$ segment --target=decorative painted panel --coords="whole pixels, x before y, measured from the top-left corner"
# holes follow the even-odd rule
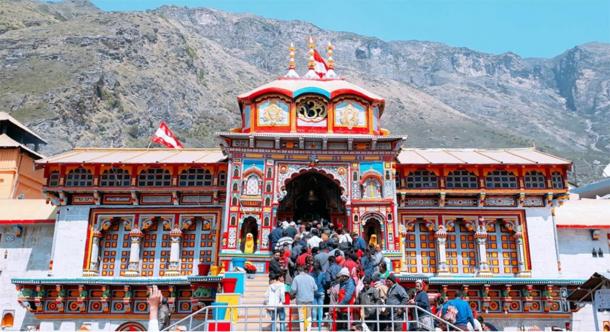
[[[125,228],[123,222],[113,222],[110,226],[103,234],[100,245],[101,260],[100,265],[100,276],[109,276],[109,277],[122,275],[121,271],[125,271],[129,262],[129,255],[131,243],[129,233]]]
[[[407,272],[412,273],[436,273],[437,262],[436,255],[436,243],[433,232],[430,232],[424,223],[420,221],[413,229],[413,231],[406,234],[406,248]]]
[[[347,127],[349,129],[356,127],[366,127],[367,123],[366,109],[364,105],[354,101],[343,101],[338,103],[335,107],[335,121],[334,125],[337,126]]]
[[[383,168],[383,163],[381,162],[361,162],[360,165],[360,174],[364,174],[365,172],[372,171],[376,172],[380,175],[384,175]]]
[[[271,99],[263,102],[258,105],[258,126],[285,126],[289,125],[289,105],[281,100],[275,99]]]
[[[183,215],[181,218],[181,224],[185,224],[185,221],[193,221],[188,228],[183,229],[180,259],[181,257],[180,271],[181,275],[188,275],[197,274],[197,266],[199,263],[206,264],[212,264],[214,257],[214,248],[216,224],[215,215]]]
[[[251,107],[250,105],[246,105],[244,108],[243,115],[243,120],[244,126],[243,124],[243,129],[250,129],[251,125],[250,123],[251,115]]]
[[[487,240],[487,249],[488,263],[493,274],[514,274],[518,273],[518,262],[516,242],[512,235],[512,232],[498,222],[497,222],[487,224],[487,231],[488,235]]]
[[[457,223],[452,231],[447,232],[446,252],[447,254],[447,264],[449,268],[449,272],[457,274],[473,274],[476,263],[475,241],[473,232],[468,231],[464,225]]]

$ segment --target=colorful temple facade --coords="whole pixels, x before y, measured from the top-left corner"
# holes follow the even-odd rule
[[[330,48],[329,70],[322,78],[314,72],[312,62],[303,78],[296,74],[293,57],[287,75],[237,97],[242,119],[239,127],[218,134],[220,149],[185,148],[175,149],[80,148],[38,161],[47,181],[43,190],[50,203],[59,206],[52,243],[50,276],[13,278],[19,301],[29,312],[22,326],[34,321],[41,322],[46,329],[61,327],[62,322],[95,322],[100,329],[146,327],[148,285],[157,284],[168,298],[175,317],[185,316],[214,299],[222,276],[217,273],[232,270],[232,259],[239,257],[253,262],[261,272],[267,270],[270,253],[268,235],[278,221],[293,220],[303,222],[323,218],[344,229],[362,234],[368,242],[373,233],[405,285],[412,287],[415,279],[427,279],[430,289],[450,298],[459,290],[465,291],[470,305],[487,319],[501,326],[562,326],[571,319],[571,308],[565,300],[568,291],[584,281],[562,277],[559,270],[559,255],[553,209],[566,198],[569,161],[529,148],[488,150],[468,149],[416,149],[403,147],[407,137],[392,135],[381,126],[385,103],[383,98],[335,75]]]

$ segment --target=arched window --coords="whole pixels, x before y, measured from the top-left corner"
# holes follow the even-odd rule
[[[478,188],[477,176],[473,173],[466,170],[457,170],[449,173],[446,178],[446,187],[453,189],[473,189]]]
[[[260,195],[261,191],[261,187],[260,180],[259,176],[255,174],[252,174],[248,176],[244,185],[243,192],[244,195]]]
[[[227,179],[226,172],[224,171],[220,171],[218,174],[218,186],[226,186],[226,177]]]
[[[564,180],[562,174],[559,172],[553,172],[551,177],[552,181],[552,185],[553,189],[564,189]]]
[[[1,324],[1,328],[3,329],[8,328],[12,328],[14,325],[14,312],[10,311],[11,312],[5,312],[2,317]]]
[[[366,180],[365,181],[363,185],[363,199],[376,199],[381,198],[381,186],[378,180],[374,178],[371,177]]]
[[[168,170],[161,168],[151,168],[142,171],[139,175],[138,180],[138,185],[141,186],[157,187],[162,186],[170,186],[171,182],[171,176]]]
[[[525,188],[532,189],[542,189],[546,188],[545,177],[543,173],[538,171],[530,171],[525,174],[524,180],[525,184]]]
[[[476,262],[476,255],[474,233],[470,231],[464,226],[462,222],[456,221],[456,224],[452,231],[447,231],[446,251],[448,268],[450,273],[461,274],[470,274],[474,273]]]
[[[103,187],[123,187],[130,186],[131,177],[128,171],[120,168],[112,168],[107,170],[102,173],[101,178],[100,185]]]
[[[417,170],[410,173],[409,174],[406,179],[407,183],[407,188],[438,188],[438,178],[435,173],[431,172],[427,170]]]
[[[48,186],[59,186],[60,180],[60,175],[59,171],[54,171],[50,173],[48,180]]]
[[[487,251],[488,263],[493,274],[514,274],[518,272],[518,262],[516,242],[512,234],[512,232],[505,227],[500,220],[498,222],[494,222],[487,225]]]
[[[517,177],[513,173],[503,170],[497,170],[488,174],[486,178],[486,188],[517,188],[518,186]]]
[[[66,186],[75,187],[81,187],[92,186],[93,182],[93,177],[90,171],[84,168],[80,167],[69,172],[66,178]]]
[[[180,178],[179,185],[182,186],[211,186],[213,182],[211,173],[209,170],[200,168],[190,168],[185,170],[180,174]]]
[[[413,231],[407,232],[405,241],[406,251],[407,271],[411,273],[437,273],[436,241],[433,232],[429,231],[424,222],[417,222],[414,226]]]

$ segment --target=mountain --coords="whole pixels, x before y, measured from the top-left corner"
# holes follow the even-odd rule
[[[306,40],[311,34],[318,42],[320,51],[329,40],[336,46],[334,58],[340,75],[386,98],[386,109],[382,124],[396,134],[408,134],[407,146],[419,147],[499,147],[532,146],[575,161],[575,180],[588,182],[600,177],[602,169],[610,162],[610,44],[594,43],[576,46],[551,59],[527,59],[512,53],[493,55],[434,42],[414,41],[385,42],[379,39],[345,32],[326,31],[306,22],[273,20],[246,14],[234,14],[208,9],[192,9],[169,6],[146,12],[102,12],[85,0],[46,3],[27,0],[3,0],[0,8],[0,107],[33,128],[51,142],[42,152],[52,154],[77,146],[146,146],[151,133],[160,120],[166,120],[188,146],[215,146],[213,133],[239,125],[239,112],[235,96],[286,73],[289,42],[294,42],[297,48],[297,72],[305,71]]]

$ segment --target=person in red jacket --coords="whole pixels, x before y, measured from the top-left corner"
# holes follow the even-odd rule
[[[348,269],[344,267],[340,271],[337,276],[339,281],[340,287],[337,300],[337,305],[354,305],[356,298],[356,287],[354,282],[350,275]],[[352,310],[348,318],[348,312],[349,309],[344,307],[345,308],[339,308],[338,313],[337,319],[338,321],[336,330],[347,330],[348,326],[347,319],[355,320],[354,313],[356,311]]]

